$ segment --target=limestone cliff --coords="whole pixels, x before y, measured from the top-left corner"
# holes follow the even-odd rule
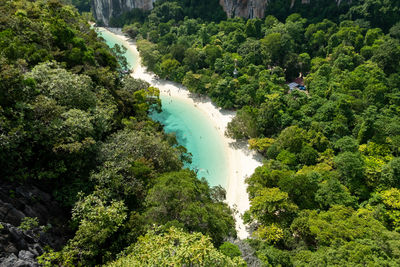
[[[103,22],[104,25],[108,26],[109,22],[112,17],[117,17],[125,12],[129,11],[135,8],[137,8],[145,10],[149,10],[153,8],[153,4],[156,0],[92,0],[92,8],[94,16],[97,21]]]
[[[220,0],[220,5],[222,6],[228,17],[234,17],[238,16],[246,18],[253,18],[257,17],[260,18],[264,17],[264,12],[269,1],[270,0]]]
[[[221,6],[222,6],[228,17],[234,17],[238,16],[246,18],[263,18],[266,9],[268,5],[272,0],[219,0]],[[301,4],[305,5],[306,4],[312,4],[311,0],[291,0],[290,5],[291,9],[297,1],[301,1]],[[338,6],[343,0],[331,0],[336,2]],[[350,1],[352,0],[347,0]]]
[[[28,266],[39,266],[37,262],[36,257],[44,253],[44,248],[47,246],[56,250],[60,250],[65,245],[69,230],[67,226],[68,216],[62,208],[51,195],[32,185],[21,185],[0,179],[0,266],[5,267]],[[30,229],[22,229],[18,228],[24,217],[38,218],[39,226],[34,226]]]
[[[145,10],[149,10],[153,8],[153,3],[157,0],[92,0],[92,10],[97,21],[103,22],[104,25],[109,25],[109,22],[112,17],[117,17],[127,11],[137,8]],[[268,8],[268,4],[275,0],[219,0],[220,5],[222,6],[228,17],[235,17],[237,16],[247,18],[263,18],[265,13],[266,8]],[[319,1],[317,0],[290,0],[290,9],[294,6],[296,2],[305,5],[309,4],[312,5],[314,1]],[[350,0],[331,0],[336,2],[338,6],[345,1],[352,1]]]

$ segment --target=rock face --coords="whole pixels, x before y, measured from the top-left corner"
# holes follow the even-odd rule
[[[264,13],[267,6],[269,0],[220,0],[220,5],[222,6],[228,17],[238,17],[236,16],[247,18],[260,18],[264,17]]]
[[[94,16],[96,20],[104,23],[104,25],[108,26],[109,22],[112,17],[117,17],[124,13],[133,9],[138,8],[144,10],[149,10],[153,8],[153,4],[156,0],[92,0],[92,8]]]
[[[264,18],[265,11],[268,5],[272,0],[219,0],[221,6],[222,6],[228,17],[238,17],[236,16],[247,18]],[[301,1],[301,4],[312,4],[311,0],[291,0],[290,4],[290,8],[292,8],[296,2]],[[344,0],[331,0],[336,2],[338,6]],[[350,1],[352,0],[347,0]]]
[[[119,16],[125,12],[132,10],[133,8],[137,8],[145,10],[149,10],[153,8],[153,3],[157,0],[92,0],[92,8],[94,16],[97,21],[101,22],[107,27],[111,18]],[[236,16],[247,18],[263,18],[268,5],[272,0],[219,0],[220,4],[226,13],[228,17],[238,17]],[[291,9],[297,1],[304,5],[308,4],[312,5],[312,0],[291,0],[290,5]],[[331,0],[336,2],[338,6],[345,1],[352,1],[350,0]]]
[[[33,231],[23,231],[15,227],[10,224],[1,224],[3,228],[0,231],[0,267],[17,266],[38,266],[35,258],[43,253],[43,247],[45,243],[40,241],[41,237],[41,233],[36,233]]]
[[[17,266],[38,266],[36,257],[43,254],[45,245],[58,250],[65,244],[67,231],[57,225],[61,225],[65,226],[68,219],[61,208],[49,194],[42,191],[34,186],[12,184],[2,180],[0,183],[0,267]],[[24,217],[38,218],[40,226],[27,230],[22,230],[18,228],[21,222]]]

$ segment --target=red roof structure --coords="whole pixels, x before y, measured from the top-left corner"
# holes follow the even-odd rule
[[[304,81],[302,77],[300,77],[296,78],[293,82],[294,82],[302,86],[304,86]]]

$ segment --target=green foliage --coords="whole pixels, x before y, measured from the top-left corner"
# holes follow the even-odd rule
[[[354,192],[358,191],[358,194],[362,194],[363,189],[359,187],[365,186],[363,181],[364,171],[364,163],[362,159],[360,154],[356,153],[348,152],[343,152],[334,158],[335,165],[338,171],[341,176],[342,181],[345,185],[350,186],[350,190]]]
[[[282,191],[278,188],[264,188],[257,192],[255,196],[250,202],[251,206],[249,212],[250,212],[250,216],[249,220],[256,220],[259,222],[264,224],[277,223],[285,225],[286,223],[290,223],[292,217],[298,208],[295,204],[291,202],[287,193]]]
[[[400,178],[399,77],[399,1],[318,1],[309,6],[297,1],[269,1],[266,18],[262,20],[236,18],[220,21],[225,16],[217,0],[209,1],[158,1],[149,13],[134,10],[110,21],[115,25],[134,23],[123,30],[136,40],[144,65],[161,77],[183,83],[192,92],[209,95],[218,106],[238,111],[228,126],[226,135],[238,139],[251,138],[250,146],[268,158],[247,180],[251,207],[244,217],[254,231],[255,240],[249,242],[264,265],[337,266],[354,265],[399,266],[399,219],[398,190]],[[115,265],[154,265],[179,264],[235,266],[243,263],[242,259],[226,257],[212,247],[211,242],[219,246],[229,236],[235,236],[232,212],[223,201],[224,191],[196,179],[194,173],[181,169],[187,154],[173,139],[160,132],[161,127],[148,119],[148,112],[160,109],[159,91],[145,83],[120,74],[126,67],[121,48],[109,49],[74,8],[55,1],[33,1],[17,0],[0,3],[0,130],[0,167],[6,180],[34,183],[38,181],[64,203],[66,213],[73,205],[73,236],[61,251],[45,253],[39,261],[44,265],[99,265],[124,255]],[[299,75],[304,78],[306,90],[289,90],[286,85]],[[88,1],[74,1],[81,11],[87,11]],[[211,239],[200,234],[188,234],[169,226],[177,226],[185,230],[209,235]],[[153,224],[161,226],[140,238]],[[228,248],[229,256],[238,256],[236,248]],[[241,247],[245,259],[252,253]],[[119,253],[129,246],[127,254]]]
[[[253,242],[253,246],[257,247],[257,256],[265,265],[270,266],[291,266],[292,264],[291,260],[290,255],[288,252],[280,250],[272,246],[265,242],[261,242],[258,244],[254,244]]]
[[[161,56],[155,45],[151,43],[146,40],[142,40],[137,42],[137,46],[144,64],[150,69],[148,70],[153,70],[154,72],[156,65],[156,63],[160,60]]]
[[[389,219],[394,230],[398,232],[400,231],[400,190],[396,188],[391,188],[391,189],[383,191],[380,194],[382,201],[385,205],[387,210],[386,212]]]
[[[206,182],[198,180],[194,173],[186,170],[184,171],[167,173],[159,178],[156,183],[150,190],[146,198],[146,205],[148,208],[145,215],[150,221],[159,225],[177,224],[182,225],[185,230],[201,232],[210,236],[215,244],[220,246],[225,236],[235,236],[234,223],[231,214],[230,208],[221,200],[212,198],[212,191]]]
[[[148,114],[161,108],[158,89],[143,81],[134,79],[123,73],[128,67],[123,47],[109,48],[87,22],[88,16],[80,16],[73,7],[63,5],[59,0],[45,1],[16,0],[0,2],[0,129],[2,137],[0,141],[0,164],[3,178],[14,184],[26,184],[35,185],[55,197],[62,208],[59,212],[73,217],[67,225],[59,225],[58,220],[52,221],[56,229],[66,229],[66,245],[59,251],[49,250],[37,259],[42,266],[94,266],[115,260],[118,254],[134,243],[154,224],[160,224],[166,230],[172,225],[182,225],[188,231],[200,231],[212,237],[197,235],[205,245],[200,251],[202,261],[211,260],[207,255],[214,254],[213,261],[225,266],[227,261],[231,266],[244,265],[243,259],[229,259],[213,248],[210,242],[220,244],[228,237],[236,235],[232,213],[227,204],[223,203],[225,192],[219,188],[210,188],[206,182],[198,180],[194,173],[182,170],[184,160],[190,160],[184,147],[177,146],[175,138],[162,132],[162,126],[149,119]],[[145,54],[142,61],[167,74],[178,65],[178,70],[172,78],[182,80],[186,69],[180,68],[186,46],[178,46],[168,53],[177,58],[164,57],[164,50],[145,40],[138,42],[139,49]],[[170,3],[155,9],[166,20],[159,28],[164,31],[172,26],[170,19],[181,19],[186,10],[175,3]],[[168,45],[177,40],[172,33],[159,34],[154,31],[148,35]],[[176,213],[156,214],[155,209],[174,206],[175,201],[182,203]],[[21,225],[22,230],[38,227],[38,219],[26,218]],[[196,20],[187,20],[184,26],[186,31],[195,33],[200,27]],[[146,28],[138,24],[128,30],[133,36],[147,34]],[[164,203],[158,192],[171,192],[168,203]],[[84,12],[88,1],[74,1]],[[177,199],[178,193],[186,188],[189,195]],[[168,183],[171,179],[176,187],[170,187]],[[204,59],[199,57],[199,64],[204,64]],[[130,14],[120,20],[131,19]],[[182,256],[195,261],[200,259]]]
[[[348,189],[337,180],[337,179],[333,177],[328,180],[321,182],[318,186],[318,190],[315,195],[315,199],[319,204],[322,208],[326,209],[334,205],[353,206],[357,203],[357,198],[354,196],[352,196]]]
[[[276,224],[266,225],[268,226],[261,225],[252,235],[258,239],[262,240],[269,244],[274,244],[283,238],[283,231],[280,227],[275,225]]]
[[[306,251],[301,251],[294,256],[294,263],[299,265],[310,264],[321,264],[321,262],[332,264],[372,264],[396,265],[399,261],[399,255],[396,247],[399,242],[399,238],[398,233],[388,231],[380,222],[373,218],[373,214],[369,211],[362,209],[356,212],[350,208],[346,208],[341,206],[335,206],[326,212],[322,212],[318,214],[314,211],[308,211],[301,214],[293,223],[291,227],[295,232],[297,237],[302,239],[307,243],[311,244],[315,241],[319,247],[316,252]]]
[[[71,0],[71,3],[81,12],[89,12],[90,10],[90,0]]]
[[[239,110],[237,114],[233,119],[228,125],[226,133],[227,136],[237,139],[249,138],[257,136],[256,123],[254,120],[254,114],[253,116],[254,111],[255,110],[250,107],[246,107],[240,110]]]
[[[226,256],[231,257],[229,258],[234,259],[235,257],[239,257],[242,255],[241,251],[240,251],[238,246],[233,244],[229,242],[225,242],[219,247],[219,251]]]
[[[30,217],[24,217],[21,221],[20,225],[18,227],[19,229],[24,230],[31,230],[38,227],[39,226],[39,222],[37,217],[32,218]]]
[[[263,154],[265,154],[270,147],[275,143],[275,140],[271,138],[252,138],[254,139],[249,139],[248,144],[249,142],[249,148],[257,151]]]
[[[349,136],[346,136],[336,141],[335,146],[335,148],[342,152],[347,152],[345,151],[352,152],[356,152],[358,149],[358,145],[357,141],[353,138]]]
[[[226,18],[226,15],[222,8],[219,4],[218,0],[199,0],[194,2],[186,0],[176,0],[177,4],[181,7],[185,18],[185,16],[192,18],[200,18],[207,21],[219,21]],[[156,6],[169,1],[167,0],[160,0],[156,2]]]
[[[210,238],[199,233],[188,234],[174,227],[172,227],[164,232],[160,232],[156,230],[151,230],[144,236],[140,237],[137,243],[128,248],[127,252],[127,256],[122,257],[116,261],[109,264],[110,267],[125,266],[183,266],[187,265],[200,266],[247,266],[243,259],[238,256],[231,258],[216,250],[210,241]]]
[[[78,263],[85,264],[93,264],[98,256],[103,254],[103,250],[107,242],[114,233],[121,227],[127,216],[126,209],[123,202],[113,200],[107,201],[102,193],[98,191],[81,199],[77,202],[72,212],[72,219],[78,224],[78,229],[73,239],[71,239],[61,252],[50,252],[42,256],[43,263],[47,264],[59,262],[61,264],[67,266],[72,266]]]

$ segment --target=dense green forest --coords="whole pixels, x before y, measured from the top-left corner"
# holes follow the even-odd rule
[[[257,257],[266,265],[299,266],[398,266],[400,262],[400,150],[400,1],[360,1],[337,7],[336,3],[325,6],[334,9],[336,13],[321,13],[323,3],[308,7],[299,6],[289,9],[278,1],[272,1],[266,19],[247,19],[237,18],[213,22],[177,15],[183,7],[173,2],[167,2],[156,7],[143,23],[134,23],[124,27],[124,32],[136,40],[144,65],[161,77],[182,83],[192,92],[209,95],[216,104],[226,109],[237,109],[237,115],[229,125],[226,134],[237,139],[248,139],[251,148],[260,152],[265,158],[263,166],[258,168],[252,176],[247,178],[251,207],[243,218],[250,224],[252,238],[246,241],[256,250]],[[300,76],[304,79],[306,90],[289,90],[287,84]]]
[[[118,255],[134,254],[136,264],[142,265],[163,249],[167,252],[175,247],[179,254],[167,259],[169,264],[205,262],[217,266],[234,265],[244,263],[242,259],[217,250],[228,237],[235,238],[236,233],[231,209],[223,202],[225,193],[221,187],[211,188],[205,180],[199,180],[193,172],[182,168],[184,161],[190,161],[190,156],[183,147],[178,146],[174,136],[165,134],[159,124],[152,121],[148,116],[150,111],[160,109],[159,91],[143,81],[134,79],[123,74],[126,62],[122,56],[123,48],[117,46],[111,49],[104,43],[77,10],[56,0],[34,0],[0,1],[0,164],[2,182],[13,184],[30,184],[52,194],[63,208],[63,212],[70,216],[69,239],[61,251],[53,251],[50,247],[39,259],[39,263],[48,266],[56,265],[69,266],[90,266],[108,263],[116,259]],[[28,230],[39,225],[36,218],[28,218],[21,225],[21,229]],[[155,258],[151,262],[156,265],[163,264]]]
[[[313,7],[296,4],[290,9],[290,1],[270,1],[265,19],[227,19],[216,1],[158,1],[151,12],[133,11],[114,21],[115,25],[127,24],[123,31],[136,40],[144,65],[161,77],[182,83],[192,92],[207,95],[220,107],[237,110],[237,115],[228,126],[226,136],[248,140],[250,147],[265,156],[264,163],[247,180],[251,207],[243,217],[250,227],[251,238],[237,242],[232,210],[224,203],[225,191],[220,187],[212,187],[182,166],[191,156],[178,145],[174,136],[164,133],[161,125],[151,120],[147,114],[161,107],[158,89],[124,74],[126,66],[121,47],[109,48],[77,11],[88,12],[89,1],[36,0],[8,0],[0,2],[0,161],[1,183],[35,185],[55,198],[69,219],[65,234],[69,239],[58,252],[50,247],[37,259],[41,265],[84,266],[105,265],[116,266],[299,266],[400,266],[400,1],[362,0],[344,1],[338,6],[335,1],[318,1]],[[42,231],[51,226],[39,226],[36,218],[28,218],[21,223],[20,229],[38,228]],[[289,90],[287,84],[301,75],[307,90]]]

